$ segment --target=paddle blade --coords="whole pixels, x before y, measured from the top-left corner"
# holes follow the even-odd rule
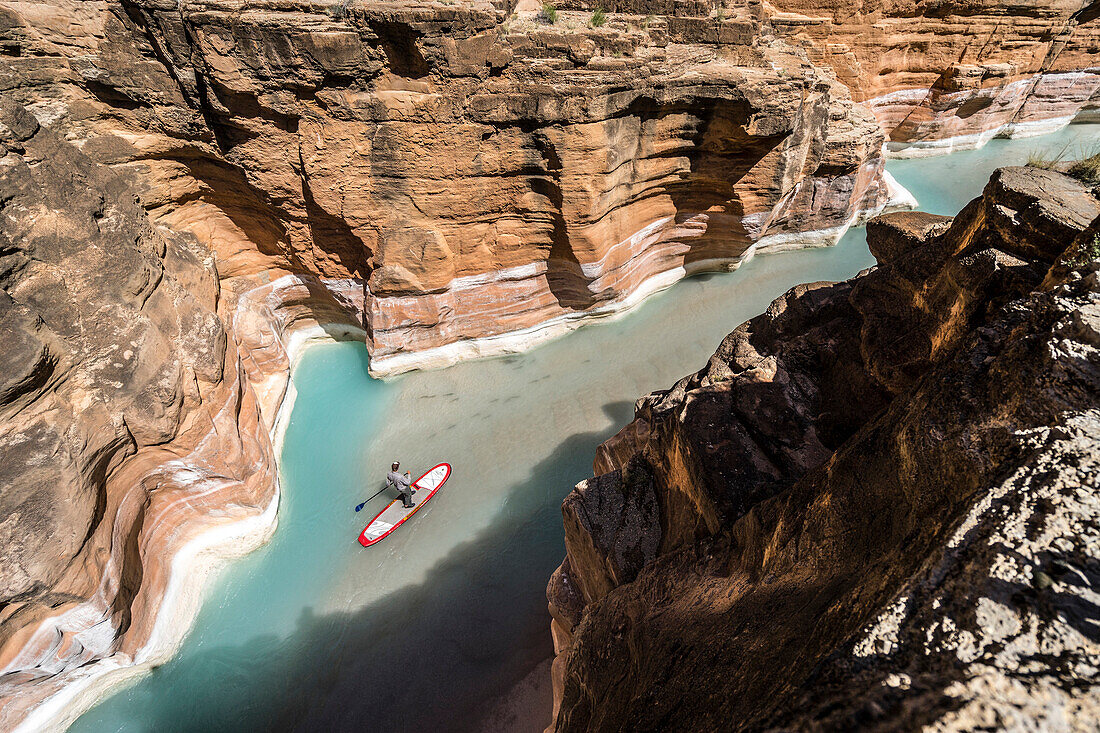
[[[355,507],[355,512],[359,512],[362,509],[366,502],[364,502]]]

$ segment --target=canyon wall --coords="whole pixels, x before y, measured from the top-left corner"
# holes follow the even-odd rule
[[[215,556],[252,547],[273,529],[277,496],[275,457],[281,414],[289,405],[288,372],[298,346],[315,335],[363,338],[377,375],[519,349],[593,318],[618,312],[689,272],[733,267],[756,251],[834,242],[844,229],[899,199],[883,169],[883,143],[901,128],[875,99],[898,90],[934,85],[961,49],[977,45],[992,17],[1024,17],[1040,40],[1059,22],[1068,30],[1042,43],[1065,46],[1048,68],[1013,60],[1012,84],[1040,72],[1081,72],[1082,83],[1054,96],[1028,92],[1039,117],[1076,114],[1093,65],[1087,10],[1072,2],[1043,13],[1025,2],[1000,10],[977,3],[839,11],[826,23],[821,9],[732,2],[718,12],[705,4],[645,2],[617,9],[603,26],[590,25],[590,9],[563,3],[557,24],[545,23],[532,3],[305,0],[0,0],[0,93],[5,151],[0,319],[10,337],[0,388],[0,449],[14,456],[0,467],[0,727],[60,725],[95,699],[108,677],[99,673],[161,663],[184,635]],[[904,79],[874,62],[896,42],[880,26],[897,18],[921,21]],[[826,57],[828,33],[848,34],[862,72]],[[1003,60],[993,43],[975,57],[982,65]],[[699,527],[711,527],[719,515],[701,502]],[[919,134],[931,137],[956,134],[937,121]],[[997,77],[981,72],[980,89],[999,89]]]
[[[669,13],[668,24],[717,37],[733,35],[753,25],[804,50],[813,64],[830,69],[851,91],[854,99],[872,109],[888,137],[888,149],[894,156],[909,157],[977,147],[996,136],[1027,136],[1055,130],[1075,119],[1095,119],[1100,108],[1100,31],[1093,21],[1100,13],[1100,5],[1089,0],[890,0],[867,2],[863,0],[750,0],[717,3],[694,0],[660,3],[643,0],[566,0],[558,6],[592,12],[597,6],[614,13]]]
[[[212,254],[191,236],[152,224],[133,193],[133,180],[97,164],[9,99],[0,98],[0,198],[5,216],[0,261],[0,330],[6,342],[0,358],[0,689],[0,729],[44,730],[63,727],[123,676],[165,661],[180,643],[201,601],[205,578],[224,558],[248,551],[266,539],[275,526],[278,490],[272,435],[289,405],[288,369],[297,345],[320,332],[362,339],[362,331],[345,322],[360,289],[341,295],[341,284],[288,275],[270,282],[219,281]]]
[[[632,0],[610,4],[607,23],[594,28],[588,0],[562,2],[556,24],[545,23],[534,4],[260,0],[53,1],[45,3],[0,3],[0,42],[8,71],[2,88],[46,123],[59,127],[97,162],[132,170],[146,208],[161,225],[191,233],[215,253],[222,278],[286,273],[360,282],[372,373],[383,375],[524,348],[589,319],[617,312],[689,272],[732,267],[754,251],[834,241],[846,226],[898,199],[882,172],[882,134],[898,155],[977,145],[998,133],[1040,131],[1092,112],[1100,78],[1094,71],[1100,38],[1086,2],[851,3],[782,2],[666,3]]]
[[[796,49],[752,24],[720,39],[636,16],[593,29],[581,17],[565,17],[554,27],[487,3],[181,2],[70,3],[59,0],[33,11],[11,2],[3,44],[12,50],[10,93],[44,119],[66,128],[97,161],[134,170],[149,212],[162,225],[192,233],[215,251],[223,278],[273,270],[363,281],[371,372],[381,375],[519,348],[573,327],[579,320],[616,312],[690,271],[730,267],[759,249],[834,241],[847,225],[883,208],[893,195],[882,172],[881,137],[873,115],[851,101],[848,90]],[[77,23],[87,36],[68,38]]]
[[[5,344],[0,363],[0,723],[8,731],[38,703],[67,684],[84,682],[98,663],[125,664],[141,660],[148,643],[175,633],[154,623],[164,598],[181,590],[171,567],[177,553],[203,532],[214,531],[247,544],[248,520],[271,514],[252,534],[259,540],[274,525],[275,469],[270,443],[236,349],[216,312],[221,293],[211,254],[189,237],[151,225],[124,179],[97,165],[10,100],[0,101],[0,187],[4,216],[0,274],[0,322]]]
[[[996,172],[983,194],[954,218],[913,213],[887,215],[869,223],[868,242],[880,265],[845,283],[800,285],[729,335],[702,370],[638,401],[634,421],[599,448],[593,478],[579,484],[563,503],[567,557],[548,585],[554,648],[556,730],[853,729],[1090,727],[1098,709],[1100,527],[1100,200],[1084,185],[1056,171],[1009,167]]]
[[[1094,119],[1100,104],[1100,30],[1094,20],[1100,5],[1088,0],[918,0],[897,0],[875,3],[810,0],[776,0],[772,23],[777,35],[802,44],[815,64],[830,67],[858,100],[870,105],[888,134],[891,154],[906,157],[980,146],[996,135],[1025,136],[1054,130],[1075,119]]]

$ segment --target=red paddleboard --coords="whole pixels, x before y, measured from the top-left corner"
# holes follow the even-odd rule
[[[363,546],[368,547],[382,540],[413,515],[439,490],[449,477],[452,467],[447,463],[441,463],[429,470],[411,485],[418,491],[412,496],[415,506],[406,509],[399,498],[393,500],[377,515],[370,522],[359,537],[359,541]]]

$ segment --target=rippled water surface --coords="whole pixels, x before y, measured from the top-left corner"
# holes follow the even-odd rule
[[[355,343],[321,344],[308,350],[292,376],[298,392],[282,454],[283,494],[277,531],[269,544],[221,572],[179,656],[78,719],[74,731],[364,730],[379,731],[541,730],[549,721],[548,659],[552,653],[543,588],[564,553],[559,503],[576,482],[589,475],[595,447],[631,419],[633,400],[702,366],[724,336],[795,283],[848,278],[873,263],[862,229],[850,231],[837,247],[757,257],[734,273],[694,277],[653,298],[620,320],[595,324],[520,356],[467,363],[441,371],[415,373],[384,383],[368,378],[366,348]],[[995,167],[1023,162],[1032,150],[1060,151],[1100,139],[1100,125],[1078,125],[1039,139],[992,142],[982,149],[929,159],[891,162],[890,169],[930,212],[953,214],[978,193]],[[366,522],[387,500],[379,496],[357,515],[352,508],[378,488],[392,459],[417,472],[445,459],[455,466],[451,480],[415,518],[377,546],[364,550],[355,540]]]

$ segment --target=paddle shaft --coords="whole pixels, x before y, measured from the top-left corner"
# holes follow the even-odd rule
[[[360,511],[365,504],[382,493],[388,488],[390,487],[389,482],[380,490],[356,507],[355,511],[357,512]]]

